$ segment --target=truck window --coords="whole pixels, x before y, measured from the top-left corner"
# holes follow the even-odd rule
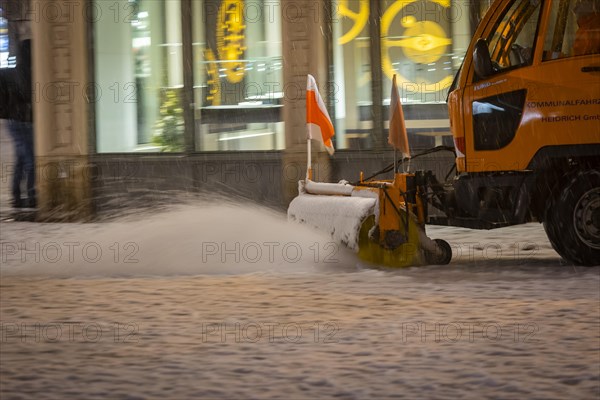
[[[500,71],[524,66],[531,65],[534,52],[535,39],[538,27],[542,0],[515,0],[502,18],[495,26],[487,40],[488,45],[492,61],[496,70]]]
[[[547,61],[562,58],[600,53],[600,0],[561,0],[552,2],[549,24],[544,44],[543,60]]]

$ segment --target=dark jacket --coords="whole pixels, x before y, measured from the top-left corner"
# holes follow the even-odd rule
[[[20,43],[16,68],[10,68],[0,69],[0,118],[28,122],[32,122],[32,85],[31,62],[31,40],[25,40]]]

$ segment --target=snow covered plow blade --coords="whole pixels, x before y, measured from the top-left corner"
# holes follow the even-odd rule
[[[333,240],[343,244],[358,254],[359,258],[370,263],[392,267],[403,267],[422,264],[448,264],[452,256],[450,246],[443,240],[431,240],[425,233],[424,189],[417,186],[414,174],[396,173],[394,181],[377,181],[361,182],[355,185],[344,183],[335,184],[314,182],[310,180],[299,181],[299,195],[290,204],[288,210],[288,220],[303,223],[330,234]]]

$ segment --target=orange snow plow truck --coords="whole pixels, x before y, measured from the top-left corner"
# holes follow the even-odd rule
[[[535,221],[542,222],[554,249],[566,260],[577,265],[600,265],[600,0],[496,0],[478,27],[461,66],[449,90],[448,107],[456,157],[456,176],[445,182],[439,182],[430,171],[399,173],[395,163],[393,181],[361,180],[353,185],[331,184],[317,185],[308,179],[300,184],[300,194],[290,205],[288,215],[291,220],[308,223],[337,235],[364,259],[389,266],[405,266],[419,261],[407,258],[403,247],[411,243],[420,250],[426,263],[449,263],[452,249],[444,240],[430,240],[425,234],[425,224],[458,226],[476,229],[491,229]],[[340,215],[328,220],[313,210],[324,210]],[[379,172],[393,171],[391,166]]]
[[[552,246],[564,259],[579,265],[600,265],[600,0],[504,0],[495,2],[478,28],[459,72],[450,90],[448,101],[452,133],[455,141],[457,175],[444,201],[449,224],[475,228],[491,228],[537,221],[542,222]]]

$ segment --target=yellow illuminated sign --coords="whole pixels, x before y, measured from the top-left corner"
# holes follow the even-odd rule
[[[205,49],[205,58],[207,62],[207,72],[208,76],[207,85],[209,91],[207,95],[207,99],[213,106],[217,106],[221,104],[221,95],[219,77],[218,64],[215,59],[213,52],[209,49]]]
[[[243,0],[223,0],[219,13],[219,23],[217,31],[217,48],[224,71],[228,81],[232,83],[238,83],[243,80],[245,73],[245,63],[241,60],[246,48],[244,44],[245,39],[244,32],[245,27],[243,15],[244,4]]]
[[[354,21],[352,28],[346,33],[338,39],[338,44],[343,45],[355,39],[362,31],[368,21],[369,15],[369,0],[360,0],[358,12],[352,10],[348,5],[349,0],[340,0],[338,7],[339,14]]]
[[[407,6],[416,2],[418,0],[397,0],[386,9],[381,19],[382,51],[382,69],[390,81],[395,73],[399,83],[419,83],[419,92],[433,92],[441,90],[450,86],[453,79],[451,74],[434,83],[426,82],[411,82],[395,69],[390,58],[390,50],[395,47],[401,47],[406,57],[416,63],[429,64],[437,61],[446,53],[446,47],[452,43],[451,39],[447,37],[443,28],[434,21],[419,21],[412,15],[403,17],[400,22],[405,29],[401,39],[389,39],[389,33],[395,18]],[[369,0],[360,0],[360,6],[359,11],[353,11],[348,6],[348,0],[341,0],[339,7],[339,14],[354,21],[352,28],[337,40],[340,45],[347,44],[358,36],[368,21],[369,15]],[[451,6],[450,0],[429,0],[447,9]]]
[[[209,91],[207,95],[207,100],[213,105],[220,105],[221,101],[220,78],[222,73],[228,82],[235,84],[240,82],[244,79],[245,73],[245,63],[243,60],[244,51],[246,50],[245,41],[244,6],[244,0],[222,0],[219,10],[219,14],[216,31],[218,61],[210,48],[205,49],[205,58],[207,62],[208,84]]]
[[[381,20],[382,48],[382,67],[390,81],[396,73],[399,84],[406,83],[414,83],[405,78],[393,67],[389,54],[390,49],[394,47],[402,47],[405,55],[414,62],[421,63],[433,63],[440,59],[446,48],[451,43],[451,39],[447,38],[443,29],[434,21],[417,21],[415,17],[411,16],[404,17],[401,23],[406,28],[404,36],[409,38],[397,39],[389,39],[388,34],[394,19],[402,9],[417,0],[401,0],[394,3],[386,10]],[[435,92],[450,86],[453,80],[453,76],[449,75],[434,84],[425,82],[419,86],[420,92]],[[450,0],[430,0],[445,8],[450,7]]]

